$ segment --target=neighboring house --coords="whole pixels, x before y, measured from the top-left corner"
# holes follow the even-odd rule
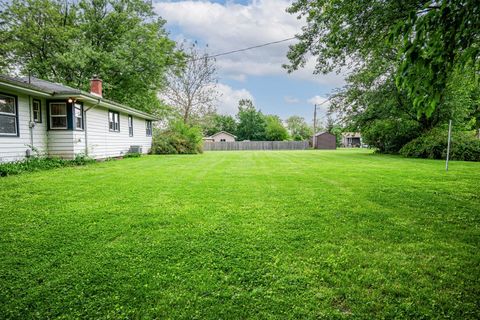
[[[319,132],[315,134],[314,141],[314,149],[330,149],[335,150],[336,148],[336,136],[333,134],[326,132]]]
[[[157,120],[154,116],[112,101],[102,98],[102,81],[96,77],[91,80],[91,89],[90,93],[59,84],[31,77],[27,78],[14,78],[0,75],[0,162],[5,162],[19,160],[34,154],[56,156],[67,159],[72,159],[79,154],[84,154],[97,159],[122,156],[132,150],[136,151],[140,149],[142,153],[147,153],[151,147],[152,139],[152,121]]]
[[[232,142],[236,141],[236,136],[232,134],[225,131],[221,131],[209,137],[205,137],[204,140],[205,141],[216,142]]]
[[[345,132],[343,133],[342,134],[342,139],[341,143],[343,147],[361,147],[362,145],[361,134],[358,132]]]

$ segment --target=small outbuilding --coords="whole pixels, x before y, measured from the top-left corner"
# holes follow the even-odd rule
[[[362,145],[362,138],[360,133],[358,132],[346,132],[342,133],[342,146],[348,148],[357,147],[361,147]]]
[[[220,131],[208,137],[203,138],[204,141],[215,142],[232,142],[236,141],[236,136],[228,132],[224,131]]]
[[[314,149],[324,149],[335,150],[336,148],[336,137],[335,135],[328,132],[319,132],[315,134],[314,139],[314,144],[313,142]]]

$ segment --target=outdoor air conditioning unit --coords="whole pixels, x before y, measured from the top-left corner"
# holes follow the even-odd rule
[[[131,145],[133,146],[130,146],[129,153],[142,153],[142,146],[135,145]]]

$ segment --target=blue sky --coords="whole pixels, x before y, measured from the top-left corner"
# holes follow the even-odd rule
[[[311,122],[313,115],[313,104],[323,101],[333,89],[343,85],[343,76],[334,74],[324,75],[313,75],[314,60],[310,57],[305,68],[289,75],[280,65],[288,62],[286,55],[289,46],[293,41],[217,58],[217,65],[219,72],[219,89],[222,94],[217,108],[219,113],[235,114],[237,103],[240,98],[252,98],[257,107],[267,114],[278,114],[283,120],[292,115],[299,115]],[[203,45],[208,44],[207,52],[214,54],[239,49],[273,41],[289,38],[300,32],[302,21],[298,21],[295,17],[285,12],[291,0],[218,0],[202,1],[182,0],[168,1],[156,0],[154,4],[156,12],[167,21],[166,29],[170,32],[170,37],[178,41],[195,41]]]

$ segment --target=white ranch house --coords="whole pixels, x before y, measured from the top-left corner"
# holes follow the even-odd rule
[[[208,137],[203,138],[204,141],[207,142],[232,142],[236,141],[236,136],[228,132],[224,131],[220,131]]]
[[[98,159],[123,156],[130,151],[140,151],[146,154],[151,147],[152,139],[152,121],[158,120],[152,115],[106,99],[102,98],[102,81],[94,77],[91,81],[91,89],[90,93],[59,84],[35,78],[16,78],[0,75],[0,162],[6,162],[20,160],[32,155],[56,156],[67,159],[73,159],[76,155],[85,154],[92,158]]]

